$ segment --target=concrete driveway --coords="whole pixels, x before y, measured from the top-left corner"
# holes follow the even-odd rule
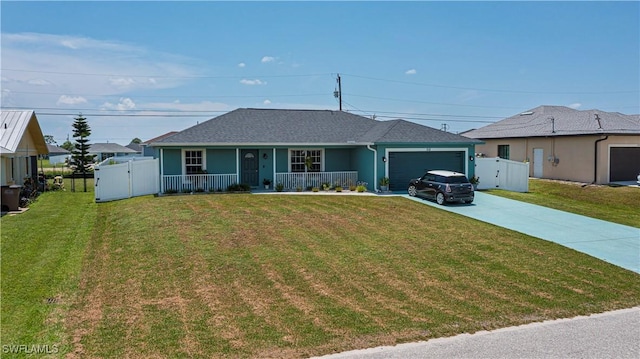
[[[438,205],[434,202],[405,195],[402,196],[418,202],[506,228],[542,239],[557,243],[629,270],[640,273],[640,229],[561,211],[509,199],[480,192],[476,192],[474,203],[469,205],[461,204]]]

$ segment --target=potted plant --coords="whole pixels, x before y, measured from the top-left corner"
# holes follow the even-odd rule
[[[269,189],[271,182],[271,180],[267,178],[264,178],[263,180],[263,184],[267,190]]]
[[[469,179],[469,181],[473,186],[474,190],[476,190],[479,183],[479,177],[478,177],[474,175],[474,176]]]
[[[389,183],[389,178],[385,176],[386,177],[382,177],[379,182],[380,186],[380,190],[384,192],[388,191]]]

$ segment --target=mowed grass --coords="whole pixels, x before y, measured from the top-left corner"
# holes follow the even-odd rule
[[[397,197],[280,195],[204,195],[137,198],[100,204],[93,203],[93,193],[47,192],[23,215],[2,218],[2,345],[57,345],[60,351],[53,356],[77,358],[122,358],[305,357],[352,349],[400,343],[640,305],[640,276],[566,248]]]
[[[4,216],[0,221],[1,247],[1,342],[3,346],[2,357],[13,357],[7,346],[14,345],[49,345],[45,350],[51,352],[62,352],[69,349],[65,321],[71,305],[76,299],[85,250],[94,231],[97,209],[92,192],[59,192],[46,192],[22,214],[14,216]]]
[[[577,183],[537,179],[529,179],[529,193],[522,193],[499,190],[491,190],[486,193],[561,210],[612,222],[640,228],[640,188],[621,186],[587,185]]]
[[[352,196],[238,195],[203,195],[199,196],[147,197],[98,205],[96,229],[87,248],[77,300],[66,317],[66,326],[73,357],[181,358],[242,357],[303,357],[359,348],[413,341],[635,306],[640,304],[640,276],[569,249],[399,198]]]

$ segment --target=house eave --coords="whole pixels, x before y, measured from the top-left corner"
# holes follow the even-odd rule
[[[603,131],[596,132],[590,131],[591,132],[577,133],[564,133],[558,132],[554,133],[542,134],[522,135],[516,136],[494,136],[480,137],[474,138],[482,141],[493,140],[511,139],[538,138],[561,137],[568,137],[591,136],[601,136],[605,135],[610,136],[640,136],[640,132],[635,132]]]
[[[352,146],[359,146],[374,145],[374,143],[366,142],[333,142],[313,143],[307,142],[273,143],[249,142],[228,143],[224,142],[219,143],[213,142],[193,142],[173,143],[155,142],[148,145],[151,147],[156,147],[160,148],[175,147],[179,148],[186,147],[255,147],[259,148],[272,147],[319,147]]]

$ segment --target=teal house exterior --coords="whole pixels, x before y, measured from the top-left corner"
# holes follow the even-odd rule
[[[390,178],[389,188],[393,191],[405,190],[410,179],[420,176],[429,169],[447,169],[473,176],[475,145],[483,142],[403,120],[379,121],[341,111],[311,110],[248,109],[242,108],[227,113],[172,135],[150,143],[160,161],[161,191],[210,191],[225,190],[229,184],[246,184],[254,188],[261,188],[268,183],[270,188],[280,183],[286,190],[320,186],[325,183],[346,187],[364,182],[370,191],[378,191],[380,178]]]

